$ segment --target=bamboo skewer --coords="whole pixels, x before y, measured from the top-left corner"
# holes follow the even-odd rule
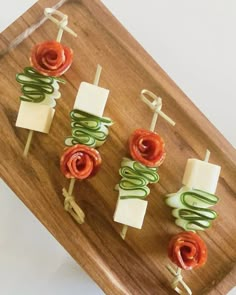
[[[72,195],[73,192],[76,179],[75,178],[71,178],[69,186],[68,193],[70,195]]]
[[[168,116],[163,112],[161,111],[162,105],[162,99],[154,94],[154,93],[148,90],[144,89],[143,89],[140,94],[140,99],[151,108],[152,111],[154,112],[149,130],[153,132],[154,132],[157,123],[158,115],[159,115],[164,119],[170,124],[173,126],[175,125],[175,122]],[[123,227],[120,233],[121,236],[123,240],[125,239],[128,229],[128,225],[123,225]],[[147,95],[152,99],[152,101],[148,98],[147,98],[146,94]]]
[[[45,16],[49,19],[59,27],[57,36],[56,41],[60,43],[62,38],[63,32],[66,31],[75,37],[77,37],[77,34],[71,29],[67,26],[68,22],[68,16],[59,11],[56,10],[51,8],[45,8],[44,12]],[[24,150],[23,155],[25,157],[27,157],[30,147],[33,135],[34,130],[30,130],[28,135]],[[53,14],[58,16],[62,19],[60,20],[56,19],[53,15]]]
[[[84,223],[85,215],[81,208],[79,207],[75,201],[74,196],[71,195],[73,194],[69,192],[70,190],[71,184],[72,182],[74,186],[75,181],[74,180],[76,179],[72,178],[70,184],[69,190],[68,193],[64,187],[63,190],[63,196],[65,197],[64,204],[64,209],[71,214],[74,219],[80,224]],[[72,189],[73,191],[73,186]]]
[[[99,82],[102,69],[101,64],[100,66],[98,63],[97,68],[93,84],[96,86],[98,86]]]
[[[85,215],[81,208],[78,205],[75,201],[75,199],[73,195],[74,185],[75,187],[76,178],[71,178],[69,185],[68,192],[64,187],[62,191],[65,198],[64,203],[64,209],[69,212],[76,221],[80,224],[84,223]],[[93,84],[97,86],[99,83],[102,68],[98,63],[96,73],[95,75]]]
[[[27,139],[24,150],[23,155],[25,157],[27,157],[30,147],[34,131],[33,130],[29,130],[28,136]]]
[[[44,13],[46,17],[56,24],[59,28],[59,29],[56,41],[59,42],[61,41],[62,35],[64,31],[68,31],[67,32],[75,37],[77,37],[77,34],[71,29],[67,26],[68,22],[68,16],[59,11],[52,8],[45,8]],[[59,20],[52,15],[60,16],[61,20]]]
[[[204,160],[205,162],[209,162],[209,160],[211,152],[207,149],[206,152]]]
[[[152,120],[149,131],[154,131],[155,129],[156,124],[158,116],[159,115],[164,119],[170,124],[173,126],[176,124],[173,120],[162,111],[161,112],[162,104],[162,99],[154,94],[154,93],[148,90],[144,89],[143,89],[140,94],[140,99],[151,108],[152,111],[154,112]],[[151,101],[147,98],[146,94],[147,95],[154,100],[152,101]]]
[[[188,286],[184,281],[181,273],[182,269],[178,267],[176,271],[169,265],[165,266],[174,277],[172,282],[171,285],[172,289],[174,289],[177,293],[182,295],[186,294],[191,295],[192,293],[191,289]],[[185,290],[181,290],[178,286],[179,282],[181,284],[184,289]]]
[[[128,225],[123,225],[122,229],[120,234],[123,240],[125,240],[126,234],[128,230]]]
[[[169,265],[166,266],[170,273],[175,277],[172,282],[171,285],[172,289],[173,289],[179,294],[186,294],[191,295],[192,293],[191,289],[188,286],[184,281],[181,273],[182,269],[178,267],[176,271]],[[210,152],[207,148],[205,155],[204,162],[208,162],[210,157]],[[178,285],[180,283],[184,289],[184,291],[179,288]]]

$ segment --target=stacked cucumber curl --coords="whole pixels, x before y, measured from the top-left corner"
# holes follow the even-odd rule
[[[191,231],[204,230],[210,227],[213,220],[217,218],[217,212],[208,208],[218,203],[219,198],[216,195],[208,193],[204,191],[196,189],[191,189],[185,186],[176,193],[170,194],[167,195],[166,204],[171,207],[176,209],[172,209],[172,214],[176,219],[175,224],[187,231]]]
[[[23,95],[20,96],[20,100],[30,102],[47,105],[54,107],[56,104],[55,99],[59,99],[61,95],[59,91],[59,83],[66,83],[63,79],[55,77],[47,76],[43,75],[38,72],[32,67],[26,67],[23,73],[18,73],[16,76],[16,81],[21,84],[21,90]]]
[[[102,145],[106,140],[108,136],[109,132],[108,127],[114,124],[110,118],[102,117],[98,117],[79,110],[75,109],[70,112],[71,121],[71,125],[72,135],[65,139],[65,146],[72,146],[76,144],[83,144],[92,147],[98,147]]]
[[[127,199],[132,198],[145,199],[149,195],[150,191],[147,185],[150,183],[155,183],[159,181],[159,176],[157,172],[157,167],[148,167],[140,163],[141,162],[134,161],[128,158],[123,158],[123,160],[121,163],[121,167],[119,171],[120,176],[122,177],[120,183],[116,185],[115,189],[119,191],[119,195],[120,199]]]

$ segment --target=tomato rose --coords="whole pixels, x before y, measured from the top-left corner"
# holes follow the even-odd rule
[[[101,157],[99,153],[96,149],[85,146],[85,145],[78,144],[68,148],[67,148],[61,158],[60,162],[60,166],[62,173],[66,176],[64,177],[69,178],[84,179],[93,176],[96,174],[101,164]]]
[[[179,267],[186,270],[190,270],[196,267],[199,267],[206,263],[207,257],[207,248],[204,241],[194,232],[186,231],[187,232],[182,232],[174,236],[171,240],[168,247],[168,255],[171,260]]]
[[[71,65],[73,56],[73,50],[68,47],[64,46],[60,43],[56,41],[48,41],[35,45],[32,50],[30,60],[32,66],[40,73],[47,76],[60,76],[68,70]]]
[[[134,131],[134,133],[130,136],[129,143],[129,147],[132,158],[149,167],[156,167],[161,165],[165,158],[166,153],[165,152],[164,147],[165,145],[163,140],[157,133],[153,132],[143,129],[138,129]]]

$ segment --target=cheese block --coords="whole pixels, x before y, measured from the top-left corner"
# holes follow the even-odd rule
[[[128,199],[122,199],[118,198],[116,209],[114,215],[114,221],[126,225],[136,228],[141,229],[143,224],[144,217],[145,215],[148,202],[146,200],[136,199],[138,198]]]
[[[92,84],[86,82],[82,82],[80,85],[75,101],[73,109],[78,109],[87,113],[100,117],[102,117],[108,96],[109,94],[109,90]]]
[[[217,165],[196,159],[188,159],[185,170],[182,182],[184,185],[190,188],[202,190],[207,192],[213,194],[215,193],[220,173],[221,167]]]
[[[47,105],[40,105],[36,103],[21,101],[21,102],[16,123],[16,126],[19,127],[45,133],[48,133],[52,122],[55,111],[54,109]]]

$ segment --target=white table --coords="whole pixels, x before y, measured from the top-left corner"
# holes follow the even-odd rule
[[[104,3],[121,22],[193,101],[208,118],[224,135],[232,144],[236,147],[236,127],[235,104],[236,43],[235,39],[236,17],[236,0],[201,0],[195,1],[181,0],[177,1],[171,0],[103,0]],[[4,183],[0,181],[0,294],[15,295],[63,295],[74,294],[98,295],[103,293],[96,285],[40,223],[19,200]],[[32,0],[1,0],[0,19],[0,32],[10,24],[36,1]],[[232,294],[236,294],[235,289]]]

